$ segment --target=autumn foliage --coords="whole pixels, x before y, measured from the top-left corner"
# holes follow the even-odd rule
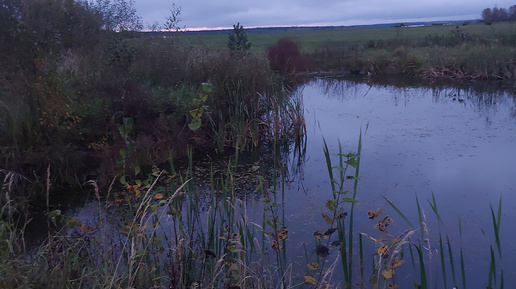
[[[292,39],[288,38],[283,38],[278,40],[277,44],[268,48],[268,57],[272,68],[281,72],[282,73],[291,73],[313,71],[316,67],[315,63],[308,54],[301,54],[299,50],[298,46]]]

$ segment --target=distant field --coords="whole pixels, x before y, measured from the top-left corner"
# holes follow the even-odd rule
[[[516,22],[506,22],[502,23],[495,23],[489,26],[481,23],[474,23],[466,25],[439,25],[415,27],[395,27],[379,28],[371,27],[359,28],[347,27],[318,30],[309,30],[303,29],[299,30],[277,31],[254,33],[248,33],[248,38],[252,45],[253,49],[263,50],[270,46],[274,45],[279,39],[286,37],[293,39],[299,46],[302,51],[308,53],[325,46],[345,46],[362,45],[371,40],[375,41],[380,40],[401,39],[416,40],[423,39],[429,35],[449,35],[453,31],[458,30],[462,33],[467,33],[470,35],[477,35],[485,39],[500,33],[512,33],[516,27]],[[214,49],[222,49],[227,47],[227,34],[213,34],[211,35],[183,35],[181,38],[193,43],[202,43]]]

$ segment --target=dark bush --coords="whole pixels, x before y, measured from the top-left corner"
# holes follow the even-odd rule
[[[268,57],[270,61],[272,68],[281,72],[282,73],[293,73],[301,71],[311,71],[315,70],[316,65],[309,55],[301,54],[297,45],[292,39],[288,38],[283,38],[278,41],[276,45],[268,48]]]

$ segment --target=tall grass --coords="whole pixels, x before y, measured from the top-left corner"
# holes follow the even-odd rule
[[[191,152],[188,168],[177,172],[171,162],[170,172],[155,168],[144,180],[130,181],[125,189],[103,192],[94,181],[90,182],[95,195],[96,219],[92,221],[56,214],[48,217],[64,227],[51,233],[44,244],[32,250],[27,250],[24,243],[24,226],[17,227],[14,219],[2,218],[0,222],[0,236],[4,246],[0,247],[0,287],[5,288],[17,288],[31,286],[42,288],[170,288],[291,288],[299,286],[322,288],[339,284],[345,288],[397,288],[412,280],[417,288],[450,288],[454,287],[467,288],[465,239],[455,245],[452,241],[456,236],[447,232],[434,193],[428,203],[440,226],[436,229],[428,226],[422,202],[416,196],[417,223],[413,223],[398,207],[384,196],[386,202],[404,222],[399,223],[403,233],[394,234],[391,225],[394,221],[380,209],[368,213],[381,237],[367,235],[354,223],[353,214],[356,208],[362,140],[360,135],[356,153],[345,153],[339,143],[336,165],[325,140],[323,148],[332,192],[324,202],[325,208],[321,214],[324,225],[314,235],[314,242],[304,244],[307,267],[299,268],[289,253],[292,247],[288,219],[285,215],[285,189],[288,173],[283,161],[273,161],[273,170],[254,164],[245,168],[247,176],[254,180],[254,192],[239,190],[239,164],[235,158],[228,160],[225,165],[202,170],[194,169],[194,158]],[[487,252],[489,268],[485,275],[488,288],[504,288],[504,278],[501,239],[501,199],[497,209],[491,207],[494,243]],[[250,205],[264,211],[261,220],[249,219]],[[12,201],[5,199],[0,215],[6,216]],[[5,178],[3,190],[10,188],[10,178]],[[462,225],[459,217],[458,235],[462,240]],[[374,242],[374,249],[370,252],[366,242]],[[337,274],[343,278],[343,284],[333,278]],[[432,240],[434,229],[439,233],[438,239]],[[342,273],[335,271],[342,265]]]

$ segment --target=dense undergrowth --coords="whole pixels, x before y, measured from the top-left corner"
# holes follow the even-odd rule
[[[348,73],[361,73],[372,76],[400,74],[426,78],[447,79],[511,79],[516,77],[516,60],[513,54],[516,50],[515,41],[516,37],[510,24],[503,23],[503,29],[495,30],[488,34],[474,34],[476,28],[484,24],[479,24],[459,26],[447,26],[448,31],[417,37],[413,34],[419,27],[409,28],[405,27],[391,28],[398,30],[395,37],[388,39],[372,39],[364,43],[350,45],[345,42],[334,42],[315,49],[310,55],[322,71],[338,71]],[[408,29],[415,30],[409,34]],[[475,29],[466,30],[471,27]]]
[[[1,7],[2,21],[0,56],[0,164],[4,177],[15,175],[19,176],[13,184],[18,189],[20,201],[35,196],[44,196],[49,189],[51,193],[63,188],[80,187],[88,180],[96,179],[100,187],[106,188],[114,176],[122,177],[123,183],[149,172],[152,165],[162,163],[172,158],[186,157],[188,149],[205,150],[221,153],[226,150],[248,150],[262,143],[296,138],[301,131],[285,128],[284,124],[302,124],[302,120],[288,119],[299,115],[288,96],[289,91],[278,74],[271,69],[267,57],[258,53],[238,51],[217,51],[204,46],[184,43],[177,44],[175,39],[147,38],[123,29],[129,25],[106,22],[106,12],[84,1],[55,1],[49,6],[41,1],[10,1]]]

